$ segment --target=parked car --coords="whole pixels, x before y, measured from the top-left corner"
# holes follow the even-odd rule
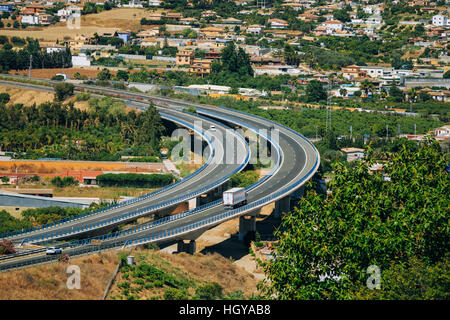
[[[48,247],[46,251],[46,255],[51,255],[62,254],[62,249],[57,247]]]

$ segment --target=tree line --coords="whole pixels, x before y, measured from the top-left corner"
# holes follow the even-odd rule
[[[68,47],[60,51],[52,52],[48,53],[41,50],[38,39],[26,38],[27,44],[23,49],[17,50],[13,50],[13,46],[9,42],[5,43],[0,51],[0,71],[7,72],[10,70],[22,70],[30,68],[30,61],[33,69],[46,68],[68,68],[72,67],[71,52]]]
[[[16,152],[18,157],[32,158],[47,157],[78,160],[119,160],[122,155],[145,156],[160,156],[160,141],[165,129],[158,112],[154,106],[150,106],[143,112],[127,111],[124,103],[109,97],[102,98],[92,98],[88,100],[88,110],[82,110],[75,108],[72,103],[64,104],[60,102],[49,102],[38,105],[26,106],[20,104],[6,105],[0,102],[0,145],[2,150]]]
[[[170,184],[176,180],[172,174],[141,174],[127,173],[119,174],[110,173],[106,174],[103,174],[96,177],[98,184],[103,187],[109,186],[126,187],[130,187],[153,188],[162,187]]]

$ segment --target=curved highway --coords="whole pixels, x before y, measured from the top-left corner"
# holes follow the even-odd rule
[[[161,243],[182,239],[194,239],[206,230],[229,219],[249,214],[269,203],[285,198],[300,187],[316,173],[320,163],[319,153],[314,145],[301,135],[288,128],[265,119],[233,110],[189,103],[177,100],[137,93],[115,90],[107,88],[88,87],[95,92],[125,96],[137,107],[145,100],[150,99],[156,104],[165,107],[165,112],[169,109],[175,111],[190,106],[196,107],[199,114],[234,125],[244,127],[254,131],[272,144],[272,159],[274,166],[270,174],[255,185],[248,189],[248,205],[232,210],[225,210],[219,201],[200,208],[196,211],[169,217],[133,229],[116,235],[101,236],[96,238],[101,240],[100,244],[93,246],[91,240],[87,240],[72,247],[64,250],[71,255],[75,255],[98,250],[104,250],[129,245],[137,245],[150,242]],[[38,263],[51,257],[31,256],[16,260],[0,263],[0,270],[19,267],[23,265]],[[277,132],[277,136],[273,137],[266,131]],[[124,206],[123,210],[132,210]]]
[[[226,135],[228,127],[209,119],[203,119],[200,123],[195,115],[165,108],[161,113],[161,117],[198,131],[197,133],[204,135],[208,142],[209,148],[205,153],[207,159],[210,155],[210,149],[214,150],[211,156],[210,162],[205,165],[203,170],[186,179],[182,179],[176,186],[169,188],[164,188],[163,192],[150,193],[148,198],[125,205],[121,204],[117,207],[84,217],[64,222],[45,228],[10,237],[15,243],[25,242],[34,243],[44,240],[69,238],[74,236],[79,237],[84,234],[115,226],[135,219],[141,216],[157,212],[193,198],[217,187],[228,180],[231,175],[242,170],[249,160],[249,149],[242,136],[233,132],[234,141],[224,141],[221,137]],[[225,162],[226,150],[232,150],[231,143],[237,141],[235,146],[238,156],[235,163],[229,164]],[[34,85],[11,83],[4,81],[0,81],[9,85],[16,85],[30,89],[46,90],[53,89]],[[141,214],[126,217],[128,212],[142,210]],[[145,104],[136,105],[139,109],[146,108]],[[212,124],[216,127],[216,131],[209,130]],[[196,126],[191,126],[195,121]]]

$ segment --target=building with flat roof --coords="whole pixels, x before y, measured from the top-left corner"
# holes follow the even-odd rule
[[[352,147],[348,148],[342,148],[341,151],[346,155],[348,163],[349,162],[356,160],[360,160],[364,158],[364,154],[365,150],[360,148],[355,148]]]

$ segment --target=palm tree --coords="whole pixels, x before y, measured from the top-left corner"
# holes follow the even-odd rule
[[[408,100],[411,102],[416,102],[418,94],[418,92],[417,88],[410,88],[408,91]]]
[[[366,79],[362,81],[360,85],[361,90],[364,91],[367,97],[369,92],[373,93],[373,92],[375,88],[374,83]]]
[[[339,92],[342,97],[346,97],[347,95],[347,90],[345,88],[341,88],[339,91]]]

